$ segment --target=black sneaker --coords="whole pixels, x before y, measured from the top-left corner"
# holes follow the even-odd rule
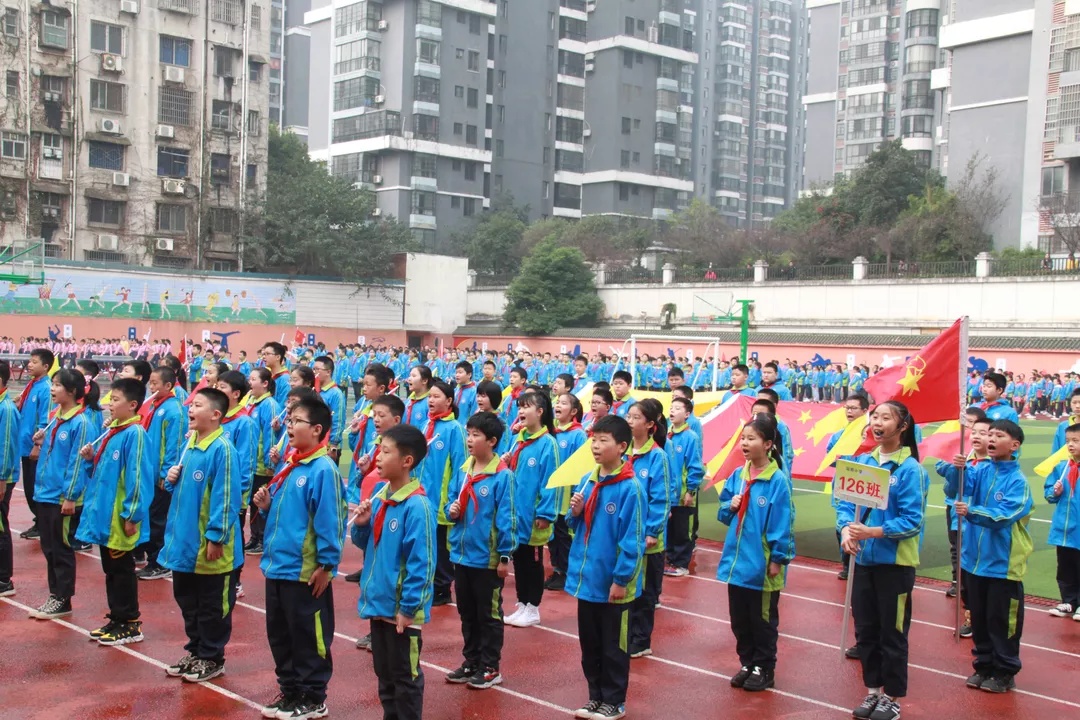
[[[746,680],[751,675],[751,669],[747,666],[743,666],[730,680],[730,685],[735,688],[742,688]]]
[[[948,598],[954,598],[958,595],[957,584],[954,580],[946,591],[945,593]]]
[[[256,542],[254,543],[250,543],[244,550],[245,554],[254,556],[263,554],[263,544],[260,542]]]
[[[843,581],[847,581],[849,576],[849,571],[845,568],[838,573],[837,579]]]
[[[868,720],[880,701],[884,698],[878,693],[871,693],[863,700],[861,704],[852,711],[852,717],[858,720]]]
[[[50,596],[49,599],[38,608],[30,612],[30,617],[40,620],[49,620],[68,616],[72,614],[72,607],[69,599]]]
[[[16,595],[16,590],[13,582],[9,581],[7,582],[0,582],[0,597],[10,597]]]
[[[283,712],[287,714],[291,714],[297,700],[293,697],[280,692],[272,702],[261,708],[261,715],[265,718],[277,718],[279,712]]]
[[[564,590],[566,577],[564,572],[553,572],[546,580],[544,584],[545,590],[554,591],[560,591]]]
[[[968,677],[965,683],[968,688],[975,689],[980,689],[985,682],[991,678],[977,671],[969,677]]]
[[[188,654],[175,663],[167,667],[165,670],[166,675],[170,677],[181,677],[186,674],[197,659],[194,655]]]
[[[485,670],[476,672],[468,681],[468,687],[474,689],[487,689],[502,683],[502,677],[498,669],[488,668]]]
[[[366,635],[357,639],[356,644],[356,648],[364,650],[371,652],[371,648],[372,644],[371,637],[370,633]]]
[[[983,691],[998,694],[1004,694],[1016,688],[1015,680],[1012,676],[1002,677],[995,676],[988,679],[979,687]]]
[[[750,692],[758,692],[763,691],[774,686],[774,671],[769,669],[765,669],[758,667],[754,667],[750,675],[745,681],[743,685],[743,689]]]
[[[77,540],[73,540],[70,544],[71,549],[76,552],[86,552],[92,549],[92,545],[86,542]]]
[[[857,645],[856,646],[852,646],[846,649],[844,653],[845,658],[850,659],[859,659],[859,655]]]
[[[444,595],[439,595],[434,597],[432,602],[432,606],[435,607],[444,606],[449,604],[452,602],[452,598],[450,594],[446,594]]]
[[[20,533],[20,538],[26,540],[36,539],[40,539],[40,533],[35,523],[35,525]]]
[[[345,582],[354,583],[359,583],[362,573],[363,572],[359,570],[349,574],[344,577]]]
[[[591,720],[595,712],[601,707],[602,703],[597,700],[591,700],[574,712],[574,717],[580,720]]]
[[[172,571],[157,564],[150,564],[135,573],[138,579],[147,581],[170,578],[172,575]]]
[[[285,715],[280,711],[276,717],[281,718],[285,717],[291,720],[309,720],[328,717],[329,712],[324,702],[316,702],[306,699],[294,704],[291,714]]]
[[[187,672],[182,675],[184,682],[197,683],[204,682],[220,675],[224,672],[224,663],[219,663],[212,660],[202,659],[197,659],[190,664]]]
[[[107,646],[114,646],[134,643],[143,641],[144,637],[141,631],[142,622],[138,621],[132,622],[119,622],[115,623],[113,629],[101,635],[98,639],[99,644]]]
[[[479,670],[466,664],[446,674],[446,681],[455,684],[464,684],[469,682],[470,680]]]
[[[869,720],[899,720],[901,716],[899,704],[894,700],[882,695],[876,706],[870,715]]]
[[[592,715],[593,720],[617,720],[626,717],[625,705],[614,705],[605,703],[601,705]]]
[[[973,630],[970,621],[966,621],[959,629],[959,636],[962,638],[971,638],[973,634]]]
[[[109,619],[107,623],[103,626],[94,630],[91,630],[89,634],[89,639],[93,641],[97,640],[105,634],[113,630],[116,624],[114,620]]]

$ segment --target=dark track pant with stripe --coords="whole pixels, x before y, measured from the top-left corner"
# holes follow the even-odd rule
[[[378,693],[383,709],[383,720],[420,720],[422,716],[425,679],[419,659],[423,644],[420,626],[409,626],[403,634],[398,634],[396,624],[373,618],[370,622],[371,634],[371,649],[375,674],[378,679]]]
[[[60,504],[37,502],[37,523],[40,535],[40,544],[47,563],[47,578],[50,595],[63,599],[69,599],[75,595],[76,563],[75,553],[70,544],[70,525],[76,515],[66,516],[61,514]],[[77,507],[74,512],[79,515],[82,509]]]
[[[325,702],[327,686],[333,671],[330,649],[334,633],[333,584],[329,584],[319,598],[312,596],[312,589],[306,582],[266,579],[266,625],[268,642],[275,664],[275,671],[281,692],[289,696],[302,695],[313,702],[320,703]]]
[[[688,569],[692,558],[694,546],[694,534],[697,499],[695,494],[695,504],[691,506],[685,506],[680,504],[672,506],[667,528],[666,539],[666,559],[670,565],[681,568]]]
[[[965,572],[962,576],[966,591],[966,600],[970,611],[974,645],[972,652],[974,658],[973,665],[976,671],[983,675],[1004,678],[1015,676],[1021,670],[1020,647],[1024,621],[1024,592],[1022,582],[981,576]]]
[[[882,688],[885,694],[893,698],[906,697],[908,680],[908,633],[911,622],[915,567],[892,565],[865,566],[856,564],[853,582],[852,603],[857,647],[863,670],[864,685],[868,688]]]
[[[630,660],[628,648],[630,604],[596,603],[578,600],[578,627],[582,669],[589,687],[589,699],[617,706],[625,703],[629,680]]]
[[[731,629],[736,639],[736,649],[741,665],[749,668],[758,667],[767,670],[774,670],[776,665],[779,617],[778,610],[780,591],[767,592],[739,586],[729,583],[727,586]]]
[[[459,564],[455,566],[456,574],[457,606],[461,620],[463,640],[463,655],[466,666],[476,669],[499,669],[504,638],[504,629],[502,603],[503,580],[494,569],[467,567]]]
[[[8,521],[11,498],[15,485],[0,478],[0,483],[4,483],[4,496],[0,500],[0,583],[12,582],[13,566],[13,550],[11,530]]]
[[[200,659],[223,663],[225,648],[231,637],[232,625],[232,611],[235,605],[238,570],[228,573],[207,575],[173,571],[173,594],[181,612],[188,641],[184,649],[190,654]]]

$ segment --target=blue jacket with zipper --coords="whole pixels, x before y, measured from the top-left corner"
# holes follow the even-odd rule
[[[729,476],[720,494],[718,519],[728,527],[717,572],[717,580],[741,587],[769,592],[779,591],[785,586],[787,567],[795,555],[794,519],[795,511],[791,496],[791,483],[785,475],[773,461],[761,473],[753,483],[749,483],[749,466],[738,469]],[[746,505],[741,518],[738,511],[730,507],[733,496],[743,494],[741,502]],[[783,570],[773,578],[768,576],[769,563],[781,565]]]
[[[514,506],[514,475],[496,455],[484,468],[476,469],[474,458],[470,457],[450,488],[449,495],[442,514],[449,519],[449,506],[456,500],[460,500],[460,517],[449,526],[448,541],[451,563],[473,568],[494,569],[499,565],[500,556],[510,556],[516,547],[516,516]],[[475,503],[460,494],[467,478],[483,476],[472,485]]]
[[[109,428],[123,428],[107,440],[103,437],[94,447],[98,459],[94,464],[84,497],[83,513],[76,536],[78,540],[120,551],[130,551],[149,539],[149,510],[154,492],[156,470],[146,446],[146,436],[137,415],[124,422],[112,421]],[[129,537],[124,531],[125,521],[135,524],[135,533]]]
[[[628,456],[633,462],[635,475],[645,493],[646,501],[646,509],[644,521],[646,536],[656,538],[657,542],[652,548],[646,550],[646,554],[662,553],[665,549],[666,531],[674,494],[677,488],[669,471],[667,456],[664,450],[651,438],[640,448],[628,450]]]
[[[535,528],[535,521],[540,518],[553,524],[558,514],[557,505],[559,494],[556,489],[547,488],[547,482],[560,464],[557,441],[545,428],[538,435],[527,437],[527,431],[523,430],[516,436],[510,451],[512,455],[521,445],[521,449],[515,470],[515,507],[517,514],[516,528],[518,545],[542,546],[548,542],[553,532],[552,526],[542,530]]]
[[[461,470],[468,456],[463,429],[452,415],[438,420],[427,419],[429,423],[435,423],[431,441],[420,468],[420,478],[426,494],[437,513],[437,520],[440,525],[450,525],[450,521],[445,515],[444,510],[451,484],[460,479]]]
[[[84,412],[76,407],[64,417],[58,414],[52,425],[46,429],[38,461],[33,501],[40,503],[59,504],[66,500],[82,503],[82,496],[90,475],[90,463],[83,459],[79,452],[82,447],[96,437]]]

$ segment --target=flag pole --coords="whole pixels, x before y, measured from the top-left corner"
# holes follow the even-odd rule
[[[845,599],[842,620],[842,627],[840,647],[841,652],[846,658],[847,641],[849,624],[849,620],[852,616],[852,607],[853,584],[855,573],[855,561],[856,553],[848,555],[848,564],[846,569],[848,574],[845,590]],[[854,508],[854,518],[857,522],[861,515],[862,517],[863,506],[856,504]]]
[[[967,362],[969,343],[969,316],[963,316],[960,321],[959,354],[958,366],[959,398],[959,415],[961,423],[960,442],[960,455],[966,456],[965,440],[967,369]],[[957,595],[955,625],[955,640],[960,641],[960,630],[964,620],[963,604],[962,553],[963,531],[963,521],[957,517],[956,554],[955,574],[957,583]],[[960,467],[959,472],[959,484],[956,496],[962,501],[964,496],[965,472],[966,467]],[[955,518],[955,509],[953,513]]]

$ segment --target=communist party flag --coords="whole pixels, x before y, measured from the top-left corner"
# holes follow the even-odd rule
[[[957,419],[961,404],[961,394],[959,378],[962,319],[958,321],[910,358],[904,365],[885,369],[866,380],[864,387],[877,403],[893,400],[901,402],[906,406],[918,424]]]
[[[932,434],[925,438],[919,445],[919,453],[921,459],[934,458],[950,462],[954,456],[960,453],[962,428],[959,421],[953,420],[944,423]],[[966,431],[966,446],[970,448],[970,433]]]

